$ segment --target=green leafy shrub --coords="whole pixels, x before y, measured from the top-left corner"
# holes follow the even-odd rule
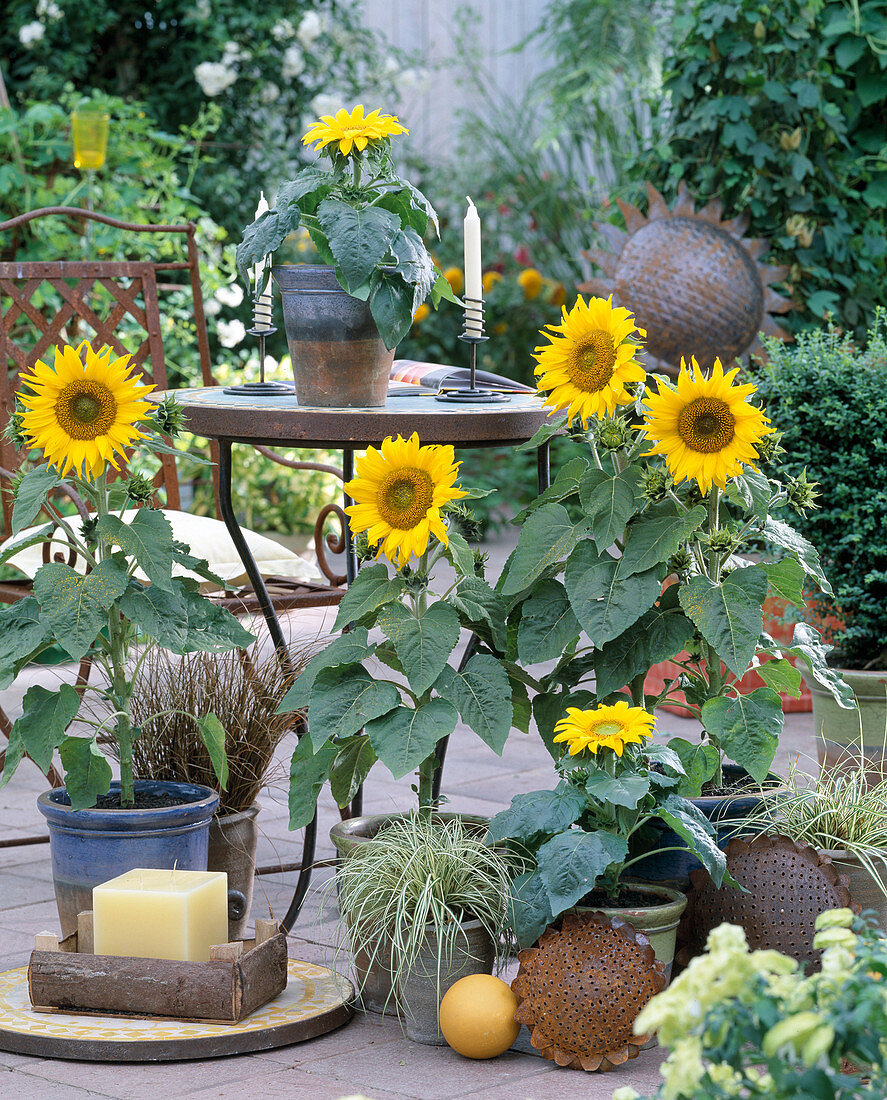
[[[767,362],[756,365],[755,374],[761,397],[774,426],[783,433],[782,444],[787,452],[780,460],[784,472],[795,477],[806,469],[808,479],[820,482],[819,508],[796,518],[800,531],[817,546],[834,589],[834,597],[815,596],[818,611],[833,612],[847,624],[844,632],[832,640],[839,644],[835,657],[845,667],[887,669],[887,440],[884,435],[887,407],[884,379],[887,368],[887,311],[878,308],[864,348],[836,327],[799,334],[794,346],[766,340]]]
[[[758,0],[700,0],[679,8],[672,22],[673,40],[662,97],[654,119],[655,142],[650,155],[635,162],[636,179],[649,179],[672,198],[681,179],[703,198],[720,197],[731,216],[747,210],[751,218],[749,236],[771,239],[773,261],[791,265],[787,287],[801,308],[789,321],[799,328],[830,314],[861,337],[877,305],[887,297],[887,176],[884,159],[884,113],[887,102],[887,56],[883,44],[887,5],[883,0],[807,0],[776,0],[768,4]]]
[[[220,107],[221,125],[213,147],[219,154],[212,170],[196,184],[206,210],[233,232],[250,220],[264,180],[289,175],[306,113],[329,112],[359,91],[375,97],[390,88],[399,65],[387,66],[381,41],[361,25],[356,5],[347,0],[270,0],[258,6],[235,0],[157,0],[149,6],[138,0],[95,0],[78,4],[60,0],[15,0],[0,27],[0,51],[12,100],[56,99],[69,83],[79,90],[96,89],[146,102],[148,114],[171,134],[192,123],[209,102]]]

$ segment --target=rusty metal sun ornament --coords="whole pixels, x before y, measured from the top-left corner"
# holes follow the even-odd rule
[[[611,249],[588,249],[582,254],[603,270],[605,277],[591,278],[580,286],[581,292],[604,296],[612,294],[614,303],[633,311],[638,326],[647,330],[648,368],[676,371],[682,359],[695,355],[702,369],[709,369],[717,357],[725,364],[761,353],[760,332],[788,341],[790,334],[774,322],[771,314],[786,313],[794,303],[770,288],[788,275],[788,266],[769,266],[758,262],[769,246],[767,239],[743,237],[750,220],[746,212],[730,220],[721,220],[722,202],[715,198],[696,212],[692,195],[682,181],[673,210],[669,209],[662,195],[648,182],[649,207],[646,217],[635,205],[617,199],[627,227],[624,231],[609,223],[594,222],[595,228]]]

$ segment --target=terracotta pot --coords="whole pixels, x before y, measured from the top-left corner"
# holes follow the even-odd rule
[[[287,342],[293,368],[297,402],[303,406],[351,408],[382,407],[387,401],[389,375],[395,352],[386,348],[367,303],[351,296],[338,285],[333,267],[304,265],[272,267],[272,273],[280,289]]]
[[[399,1000],[397,991],[393,992],[390,969],[390,947],[383,943],[372,955],[360,950],[354,954],[353,961],[361,1002],[364,1009],[375,1013],[401,1015],[409,1019],[409,1014]],[[373,841],[376,834],[385,826],[405,816],[404,814],[366,815],[338,822],[330,829],[330,836],[340,858],[345,858],[359,846]],[[490,820],[481,816],[452,813],[440,813],[441,820],[460,819],[464,822],[477,825],[479,831],[485,832]],[[489,969],[459,972],[460,977],[467,973],[492,972],[492,960]],[[416,1028],[425,1028],[427,1024],[421,1023]]]
[[[848,876],[850,893],[852,901],[860,905],[862,910],[872,909],[877,912],[879,926],[883,929],[887,929],[887,852],[880,850],[871,850],[867,853],[872,862],[876,878],[855,853],[839,850],[821,850],[821,854],[831,859],[837,871]]]
[[[642,907],[597,907],[580,905],[576,907],[579,912],[593,911],[601,912],[610,917],[617,916],[629,923],[635,930],[647,936],[658,960],[666,964],[666,979],[670,978],[675,951],[677,928],[687,904],[687,897],[681,892],[658,883],[645,883],[626,880],[625,887],[650,896],[650,905]]]
[[[239,901],[229,904],[229,941],[244,939],[252,901],[256,859],[257,833],[256,818],[260,808],[255,804],[244,811],[237,813],[214,816],[210,824],[207,870],[227,872],[229,890],[238,891],[244,898],[242,905]]]

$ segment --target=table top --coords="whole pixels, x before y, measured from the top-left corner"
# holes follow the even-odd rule
[[[483,404],[444,403],[435,400],[433,395],[390,396],[385,407],[348,409],[299,406],[294,395],[259,397],[227,394],[219,387],[163,391],[150,395],[154,401],[172,395],[188,417],[187,429],[203,437],[269,445],[285,443],[302,446],[363,448],[371,444],[378,445],[386,436],[418,434],[422,444],[446,443],[471,447],[479,447],[518,443],[530,439],[549,416],[536,394],[510,394],[508,402]]]

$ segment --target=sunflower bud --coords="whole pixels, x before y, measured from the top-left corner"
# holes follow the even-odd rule
[[[186,420],[181,406],[171,397],[167,397],[154,408],[153,417],[157,431],[162,435],[175,438],[183,431]]]
[[[668,559],[667,568],[669,574],[673,573],[679,576],[686,575],[692,564],[692,555],[687,547],[681,547]]]
[[[358,562],[362,564],[370,560],[375,557],[374,550],[370,547],[365,530],[360,532],[352,532],[352,548]]]
[[[806,467],[797,478],[789,479],[786,487],[787,501],[790,507],[799,514],[805,514],[806,510],[819,508],[816,500],[821,495],[817,490],[818,483],[809,481],[806,476]]]
[[[771,464],[780,456],[786,453],[785,449],[781,446],[782,432],[776,431],[761,438],[756,444],[760,464]]]
[[[737,545],[737,541],[735,533],[731,527],[719,527],[708,534],[699,534],[699,541],[708,545],[712,551],[721,554],[731,554]]]
[[[658,503],[666,499],[674,484],[673,480],[665,469],[654,467],[645,469],[643,488],[644,496],[652,503]]]
[[[602,419],[598,422],[596,436],[598,446],[605,451],[614,451],[622,449],[632,441],[632,431],[625,418],[620,416],[615,416]]]
[[[96,532],[98,521],[98,516],[90,516],[82,521],[81,528],[81,533],[88,546],[92,546],[96,544],[97,540]]]
[[[12,414],[4,431],[4,437],[8,440],[18,449],[28,445],[28,437],[22,431],[22,414],[16,411]]]
[[[150,478],[140,474],[133,474],[125,481],[125,490],[127,498],[134,503],[139,504],[150,503],[154,495],[155,488]]]

